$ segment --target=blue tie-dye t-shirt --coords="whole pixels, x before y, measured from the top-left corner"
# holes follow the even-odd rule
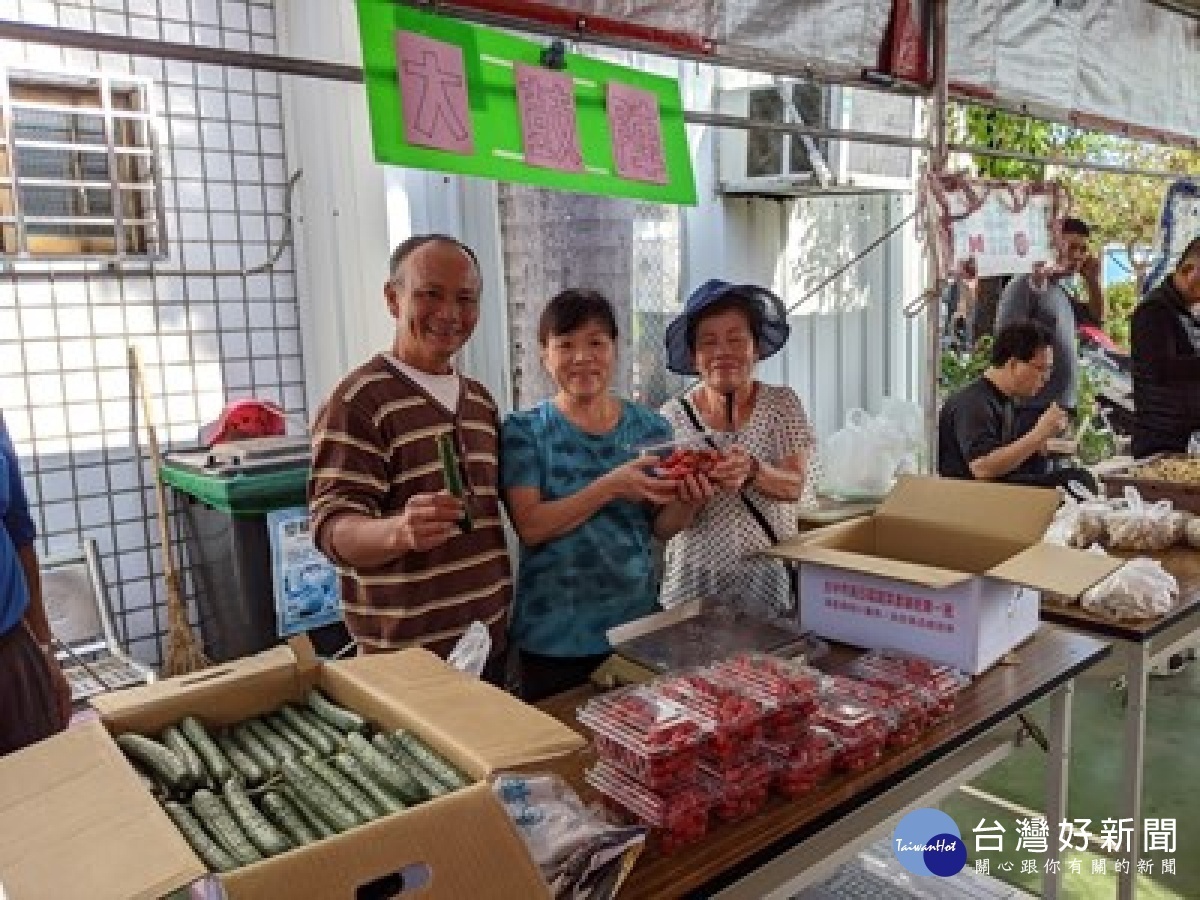
[[[574,657],[605,653],[611,648],[604,634],[606,630],[657,610],[658,586],[652,552],[653,507],[620,499],[606,505],[573,531],[532,548],[522,544],[511,636],[520,649],[552,657]],[[664,417],[625,400],[616,428],[601,436],[586,433],[567,420],[552,402],[546,401],[531,409],[510,414],[503,426],[501,465],[502,487],[536,487],[545,502],[570,497],[609,471],[635,458],[637,445],[670,440],[673,432]]]

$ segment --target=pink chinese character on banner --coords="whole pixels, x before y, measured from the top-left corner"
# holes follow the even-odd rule
[[[579,141],[573,79],[570,75],[536,66],[518,63],[515,67],[516,92],[521,124],[525,162],[529,165],[571,172],[583,172],[583,159]]]
[[[1016,231],[1014,234],[1014,247],[1018,256],[1023,257],[1027,255],[1030,249],[1030,243],[1029,236],[1023,231]]]
[[[982,254],[985,252],[984,245],[984,236],[981,234],[973,234],[968,236],[968,254]]]
[[[396,31],[396,57],[402,107],[404,138],[410,144],[466,155],[474,154],[466,78],[462,50],[459,46],[432,39],[407,31]]]
[[[610,81],[607,85],[607,110],[617,175],[623,178],[665,185],[668,179],[662,139],[662,130],[657,97],[655,93]]]

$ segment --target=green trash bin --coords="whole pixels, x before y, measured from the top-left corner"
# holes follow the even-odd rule
[[[183,502],[180,506],[188,558],[192,568],[201,637],[206,653],[215,663],[240,658],[280,644],[276,616],[267,515],[276,510],[305,505],[309,465],[306,440],[301,451],[260,459],[209,452],[167,454],[162,469],[163,479]],[[340,621],[308,632],[319,654],[329,656],[343,648],[351,639]]]

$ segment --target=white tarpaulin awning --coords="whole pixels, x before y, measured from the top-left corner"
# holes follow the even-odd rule
[[[1044,0],[949,0],[948,69],[952,92],[1007,104],[1028,103],[1031,112],[1108,132],[1126,131],[1131,137],[1200,142],[1200,21],[1143,0],[1094,0],[1057,4]]]

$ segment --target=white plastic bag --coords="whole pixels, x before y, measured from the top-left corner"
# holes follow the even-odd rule
[[[1130,561],[1084,593],[1080,601],[1083,607],[1118,620],[1145,619],[1163,615],[1173,608],[1179,592],[1177,580],[1156,561],[1145,557],[1140,557]]]
[[[1135,488],[1126,487],[1124,508],[1113,510],[1106,515],[1105,525],[1108,546],[1115,550],[1138,552],[1160,552],[1174,545],[1180,533],[1179,523],[1170,500],[1163,500],[1153,503],[1146,503]]]
[[[1043,538],[1043,542],[1079,549],[1085,549],[1103,541],[1106,533],[1105,522],[1113,507],[1109,502],[1097,497],[1076,482],[1072,482],[1071,490],[1088,499],[1078,500],[1070,492],[1065,494],[1063,503],[1057,511]]]
[[[823,455],[827,493],[852,499],[860,497],[881,497],[891,489],[898,468],[905,457],[907,442],[905,435],[891,422],[870,416],[865,410],[857,408],[847,412],[845,427],[828,437]]]
[[[485,625],[478,621],[474,621],[465,632],[447,657],[447,662],[452,666],[477,678],[481,676],[490,654],[491,646],[490,633]]]

